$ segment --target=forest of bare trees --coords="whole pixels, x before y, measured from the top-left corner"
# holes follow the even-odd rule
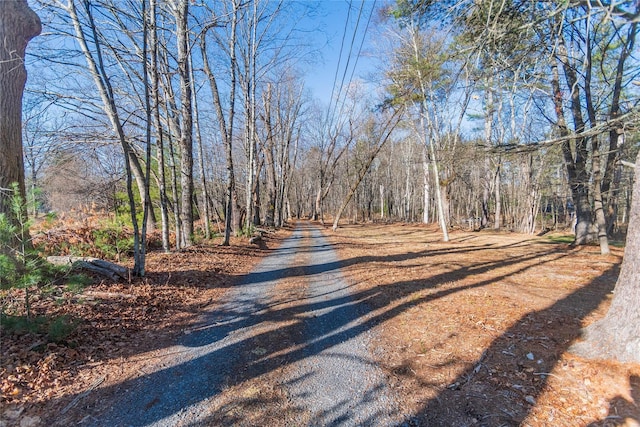
[[[316,18],[327,11],[321,2],[265,0],[0,0],[0,290],[19,293],[21,298],[3,297],[2,319],[34,318],[30,302],[47,293],[49,311],[71,295],[75,281],[99,281],[97,294],[122,299],[127,308],[144,309],[140,324],[151,325],[164,303],[142,303],[130,292],[163,293],[171,301],[177,289],[204,299],[181,307],[194,313],[247,284],[261,256],[267,259],[294,239],[325,235],[329,239],[289,247],[287,266],[278,264],[269,274],[291,280],[292,297],[268,308],[300,302],[305,287],[320,289],[326,306],[330,285],[358,293],[358,286],[372,286],[361,295],[363,314],[338,300],[341,309],[363,318],[372,313],[367,330],[392,319],[406,323],[413,341],[415,326],[399,316],[436,312],[466,291],[485,310],[497,301],[506,307],[510,294],[522,291],[522,304],[493,329],[472,315],[452,320],[451,329],[467,323],[486,328],[488,347],[466,364],[460,380],[442,382],[442,391],[455,393],[484,371],[495,380],[488,358],[508,356],[518,378],[526,361],[537,363],[530,380],[542,391],[560,354],[640,363],[640,161],[640,50],[637,46],[640,6],[639,0],[410,0],[344,1],[349,10],[337,43],[339,65],[327,67],[322,57],[331,37]],[[529,350],[529,323],[566,334],[539,332],[545,351]],[[101,221],[69,231],[47,225],[49,220],[72,218],[79,223],[90,217]],[[352,229],[386,232],[385,239],[345,239]],[[581,275],[571,269],[576,259],[602,264]],[[340,246],[341,254],[317,260],[308,248],[332,250]],[[526,275],[529,282],[546,282],[530,294],[515,284]],[[412,229],[415,246],[405,247],[399,229]],[[321,93],[310,76],[332,83],[330,93]],[[466,242],[488,238],[515,240],[505,245]],[[538,395],[522,388],[523,402],[535,407]],[[362,270],[347,283],[337,277],[351,268]],[[317,222],[276,231],[299,218]],[[70,275],[73,269],[91,270],[94,276]],[[252,343],[252,355],[263,356],[267,350]],[[308,280],[313,271],[324,280],[317,286]],[[383,243],[394,251],[366,252]],[[630,376],[631,394],[637,394],[637,376]],[[557,287],[554,301],[540,294]],[[423,275],[439,262],[442,272]],[[127,347],[125,341],[105,339],[107,343]],[[375,283],[369,276],[383,276],[390,281]],[[431,347],[420,342],[419,358]],[[299,312],[279,312],[282,317],[297,317]],[[547,370],[542,357],[555,358]],[[204,303],[205,290],[217,295]],[[542,248],[527,254],[530,243]],[[77,326],[63,315],[70,331]],[[447,401],[439,393],[431,402]]]
[[[186,0],[113,1],[109,0],[56,0],[32,4],[43,22],[43,35],[33,40],[27,62],[30,78],[25,96],[24,154],[31,213],[99,208],[134,227],[139,274],[144,272],[145,235],[156,227],[162,230],[164,250],[189,246],[195,237],[223,233],[227,245],[231,234],[241,235],[260,225],[280,226],[289,218],[311,217],[325,221],[406,221],[439,222],[445,241],[450,227],[503,229],[531,234],[557,229],[575,230],[576,245],[598,240],[603,253],[608,252],[608,239],[622,237],[629,219],[634,158],[638,150],[638,62],[636,45],[638,6],[635,2],[452,2],[404,1],[381,3],[368,16],[367,37],[376,40],[367,60],[377,63],[375,75],[341,80],[337,72],[329,105],[313,97],[305,85],[305,72],[322,65],[314,56],[318,45],[301,25],[303,16],[315,13],[313,4],[278,1],[191,2]],[[352,43],[351,57],[360,53]]]

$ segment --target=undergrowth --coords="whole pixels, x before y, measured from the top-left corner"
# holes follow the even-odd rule
[[[62,288],[69,292],[79,292],[88,282],[88,278],[77,274],[71,275],[69,267],[52,265],[45,260],[34,246],[29,232],[32,222],[27,216],[24,203],[19,193],[17,185],[13,185],[11,189],[12,195],[8,198],[10,210],[8,214],[0,212],[0,327],[4,332],[45,334],[51,341],[60,341],[75,329],[75,323],[64,317],[52,318],[45,316],[34,316],[31,309],[31,301],[34,296],[47,296]],[[16,298],[15,294],[21,294],[21,298]]]
[[[56,317],[44,316],[33,316],[29,318],[25,316],[8,315],[4,313],[0,313],[0,323],[2,330],[9,333],[22,334],[26,333],[46,336],[48,341],[58,343],[62,343],[74,332],[78,325],[78,321],[66,315]]]

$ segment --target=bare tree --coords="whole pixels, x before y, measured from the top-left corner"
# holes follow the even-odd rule
[[[363,142],[369,145],[366,155],[362,163],[357,170],[355,179],[342,203],[338,209],[334,217],[333,230],[337,230],[340,219],[345,209],[355,193],[374,160],[382,148],[389,140],[395,128],[400,122],[400,109],[386,113],[382,118],[382,123],[376,123],[375,117],[370,117],[365,126],[365,131],[361,137]]]
[[[193,99],[192,103],[193,107],[195,132],[198,154],[198,163],[202,196],[202,201],[203,209],[205,238],[209,240],[211,236],[210,223],[211,216],[210,211],[210,200],[205,167],[203,140],[200,124],[200,111],[198,107],[198,94],[194,87],[193,94]],[[195,83],[195,77],[192,63],[190,66],[191,74],[191,80]],[[192,61],[192,56],[190,56],[190,60]]]
[[[86,25],[86,32],[78,14],[74,0],[70,0],[65,7],[73,24],[77,40],[85,57],[89,70],[103,102],[104,109],[110,120],[124,153],[127,188],[131,218],[134,231],[134,275],[144,275],[144,257],[141,252],[140,237],[136,205],[133,190],[132,163],[137,162],[137,168],[141,170],[137,157],[127,139],[116,102],[113,89],[103,61],[101,40],[98,36],[98,31],[93,16],[92,6],[89,0],[83,0],[84,13],[87,20]],[[91,40],[94,50],[92,51],[89,46],[89,40]],[[144,190],[146,184],[142,183],[140,187]]]
[[[156,0],[150,0],[150,28],[151,60],[150,68],[151,78],[151,88],[154,107],[154,120],[156,128],[156,147],[158,166],[158,184],[160,195],[161,223],[162,223],[162,245],[165,252],[170,251],[170,236],[168,210],[168,201],[166,187],[164,141],[163,125],[161,120],[160,107],[161,102],[160,93],[160,81],[158,63],[158,51],[159,47],[158,36],[157,13],[157,4]]]
[[[26,100],[23,113],[23,148],[25,167],[27,191],[27,198],[29,213],[33,217],[37,216],[38,211],[42,208],[41,204],[44,200],[41,193],[40,180],[42,171],[46,166],[48,162],[65,144],[62,136],[64,129],[60,121],[48,114],[49,102],[39,97],[30,97],[32,101]]]
[[[261,115],[263,132],[261,144],[264,161],[267,192],[265,214],[265,226],[282,226],[284,203],[287,189],[290,181],[291,157],[292,145],[296,143],[298,136],[299,121],[303,102],[302,93],[302,85],[296,86],[297,80],[293,77],[283,73],[280,81],[273,83],[267,83],[267,89],[263,96],[263,106]]]
[[[204,70],[209,82],[216,116],[221,137],[225,148],[226,166],[226,178],[227,182],[225,206],[225,233],[222,245],[226,246],[230,245],[230,235],[234,226],[238,232],[240,225],[240,209],[238,203],[238,196],[236,188],[234,163],[233,158],[233,133],[235,121],[237,74],[236,50],[237,46],[237,30],[238,16],[241,6],[240,1],[234,0],[231,3],[231,10],[227,13],[229,29],[229,35],[228,40],[216,39],[221,48],[226,50],[229,60],[228,68],[229,88],[228,109],[226,115],[223,106],[221,92],[217,76],[212,70],[208,57],[207,36],[209,31],[219,24],[217,16],[212,16],[212,22],[205,26],[200,41]]]
[[[181,204],[182,230],[181,237],[183,246],[189,246],[193,244],[193,212],[192,197],[194,188],[193,179],[193,117],[192,96],[193,84],[190,71],[190,47],[187,23],[189,10],[189,0],[175,0],[173,7],[174,16],[176,21],[176,30],[178,54],[177,58],[181,97],[181,123],[179,144],[180,148]]]
[[[324,211],[323,204],[329,193],[336,177],[336,169],[341,159],[347,151],[354,137],[352,123],[353,103],[342,108],[346,114],[338,114],[336,118],[326,114],[315,111],[316,116],[311,137],[317,155],[316,174],[314,185],[316,187],[312,218],[324,222]]]

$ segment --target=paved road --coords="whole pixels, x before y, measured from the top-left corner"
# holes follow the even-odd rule
[[[384,381],[384,377],[369,353],[370,332],[364,324],[367,308],[364,303],[353,299],[340,271],[337,255],[318,228],[310,224],[301,224],[283,244],[239,281],[227,295],[226,300],[214,311],[206,315],[202,324],[184,337],[179,344],[167,349],[167,356],[145,376],[118,385],[118,397],[105,411],[97,411],[87,424],[97,426],[154,426],[199,425],[208,422],[203,418],[225,386],[241,383],[238,370],[253,378],[273,370],[276,365],[288,364],[287,377],[280,379],[293,405],[310,417],[312,425],[353,426],[370,425],[383,426],[400,424],[401,420],[396,402]],[[306,287],[304,324],[290,330],[295,346],[281,347],[276,343],[272,351],[287,355],[270,357],[269,353],[248,369],[239,368],[255,345],[256,336],[265,338],[264,324],[269,321],[272,293],[279,280],[286,277],[293,277]]]

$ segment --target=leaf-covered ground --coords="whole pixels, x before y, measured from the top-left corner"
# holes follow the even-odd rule
[[[370,304],[377,313],[381,338],[377,345],[386,349],[380,361],[418,425],[495,426],[640,426],[640,365],[583,360],[569,353],[567,348],[580,336],[580,329],[603,316],[609,305],[624,250],[616,248],[611,256],[601,256],[597,246],[575,248],[553,242],[548,238],[507,233],[455,231],[448,243],[440,242],[437,228],[415,225],[354,225],[340,229],[332,238],[345,264],[344,271],[358,289],[371,295]]]
[[[579,338],[580,328],[600,318],[607,310],[623,252],[615,248],[613,256],[600,256],[597,247],[571,248],[545,238],[506,233],[454,231],[448,244],[440,241],[437,228],[418,225],[348,225],[328,235],[340,253],[342,270],[353,289],[353,296],[368,303],[377,338],[375,352],[392,388],[399,394],[415,425],[549,426],[573,426],[638,425],[640,421],[640,365],[584,360],[568,353],[569,344]],[[145,374],[145,369],[176,335],[189,327],[203,309],[217,302],[233,283],[234,277],[248,272],[288,231],[268,235],[262,247],[247,244],[246,239],[235,239],[231,247],[221,247],[216,240],[173,254],[151,253],[148,259],[148,278],[130,283],[111,283],[98,277],[80,293],[50,292],[33,300],[34,314],[66,315],[77,327],[63,342],[48,342],[44,335],[2,333],[0,379],[2,405],[0,425],[42,425],[81,406],[90,406],[101,389]],[[278,380],[272,375],[230,391],[244,396],[279,395],[272,389]],[[259,418],[241,411],[252,411],[250,406],[234,406],[234,420],[245,420],[247,425],[266,425],[279,413],[264,411]],[[23,294],[19,291],[2,292],[2,305],[20,304]],[[294,304],[296,280],[286,282],[287,304]]]
[[[160,350],[168,346],[172,339],[196,320],[205,307],[216,303],[233,283],[234,277],[248,272],[289,231],[267,234],[260,246],[249,244],[246,238],[232,238],[231,247],[220,246],[220,238],[174,253],[151,252],[147,259],[147,277],[126,283],[114,283],[99,276],[92,276],[93,283],[78,294],[70,292],[63,286],[31,297],[32,313],[34,318],[46,315],[51,318],[65,317],[76,329],[61,342],[52,342],[45,334],[21,333],[8,333],[2,328],[1,345],[0,384],[1,400],[0,425],[44,425],[54,414],[65,414],[81,403],[86,404],[92,397],[92,390],[144,374],[144,366],[151,363]],[[11,290],[0,293],[3,308],[10,312],[24,304],[24,290]],[[54,233],[90,243],[87,230],[82,229]]]

